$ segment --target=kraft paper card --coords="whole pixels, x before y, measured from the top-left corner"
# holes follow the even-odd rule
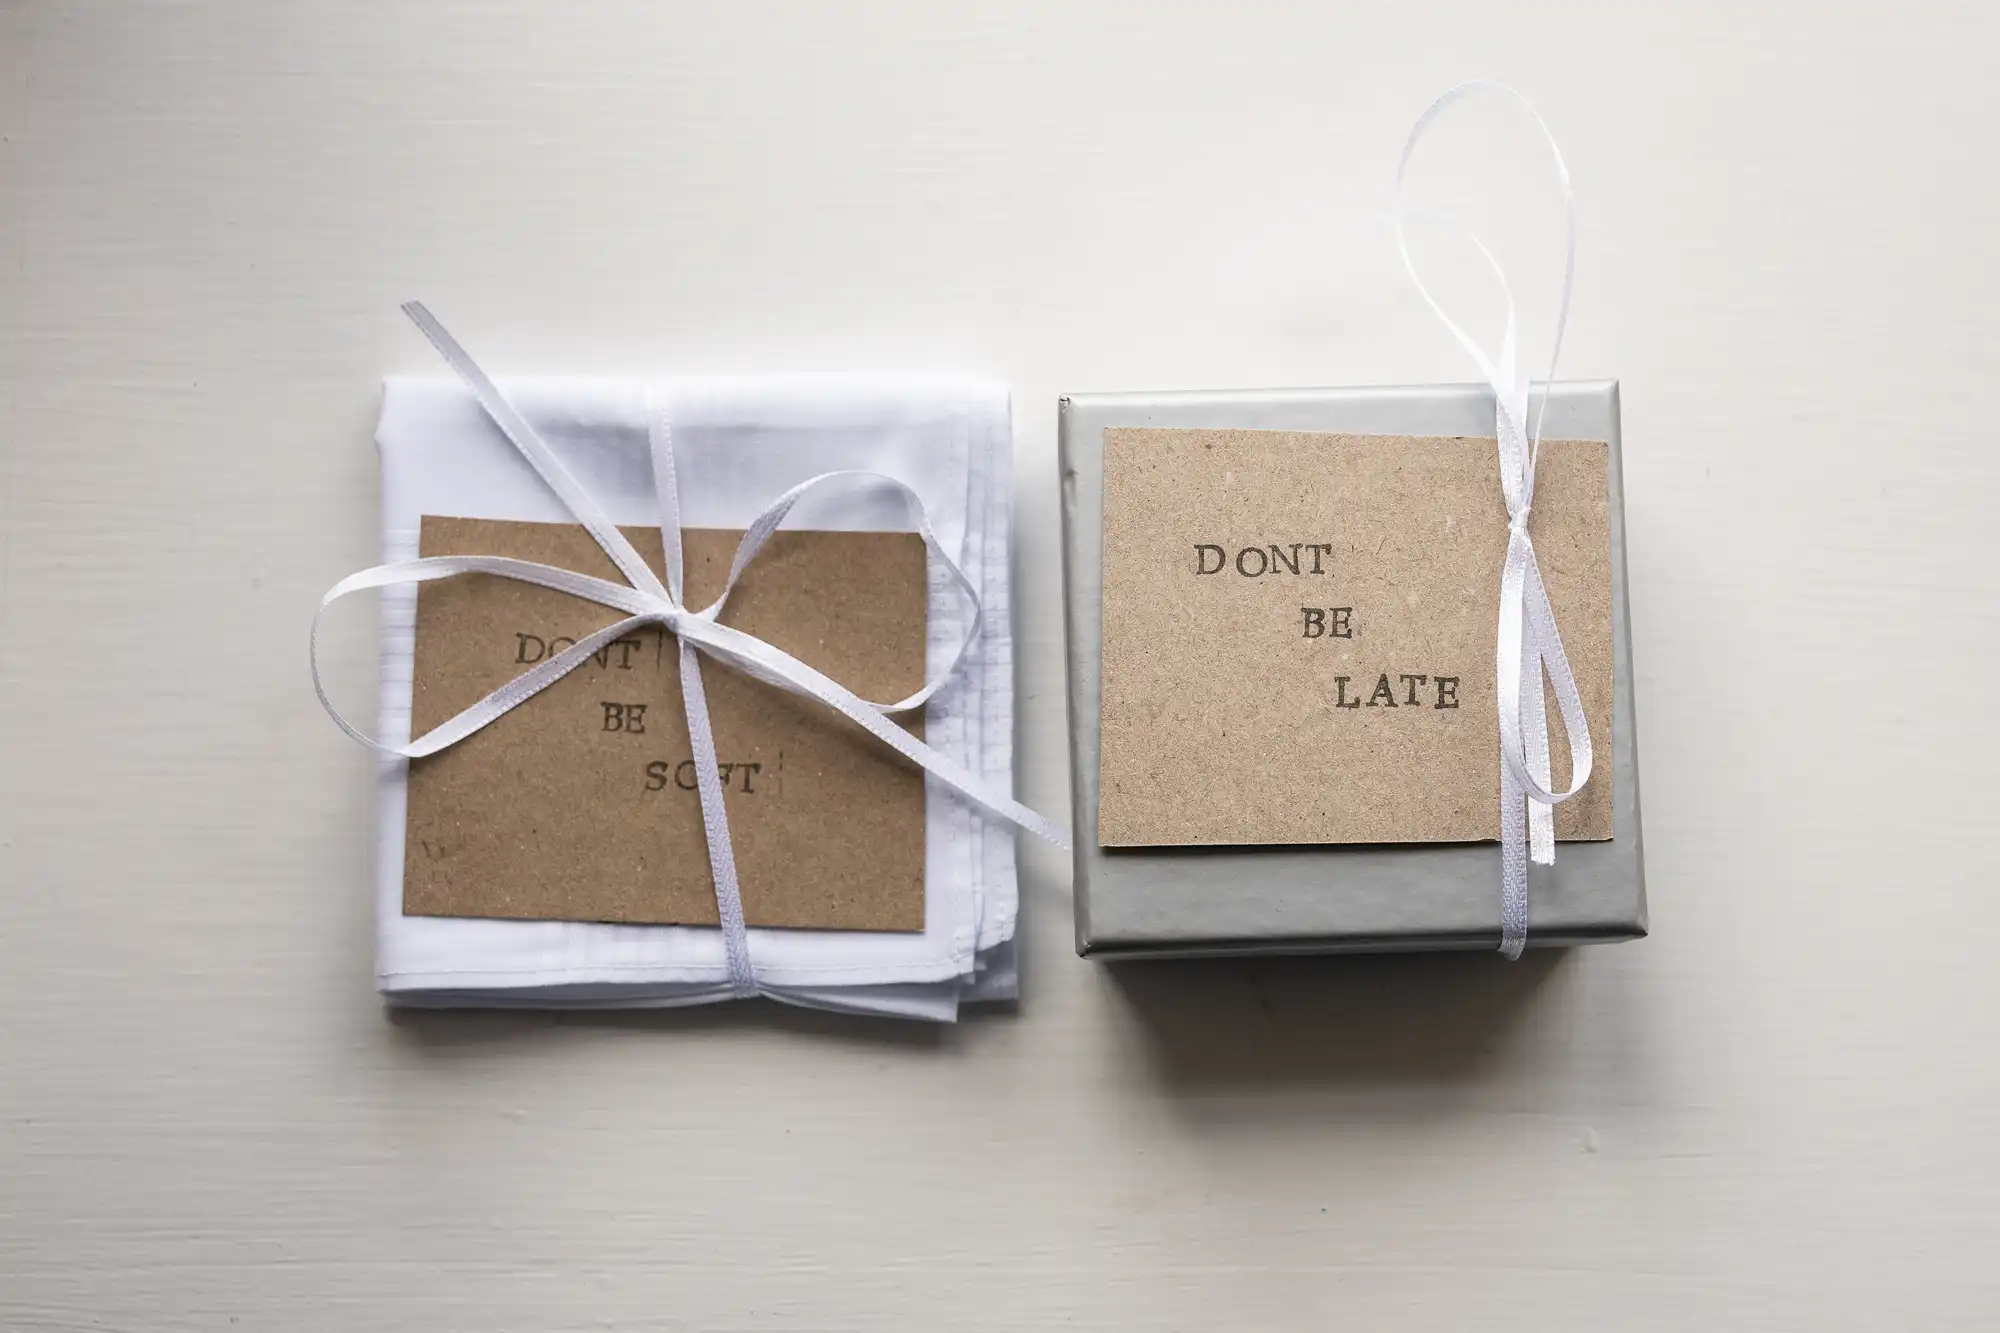
[[[1115,428],[1104,432],[1100,845],[1411,843],[1499,838],[1495,639],[1507,524],[1493,439],[1403,437],[1250,430]],[[1611,838],[1612,602],[1606,443],[1543,441],[1530,529],[1599,760],[1584,791],[1555,808],[1560,839]],[[1552,694],[1548,706],[1556,784],[1569,783],[1567,746]]]
[[[623,639],[488,727],[440,754],[410,762],[403,908],[408,915],[715,925],[717,914],[680,686],[677,642],[656,628]],[[752,926],[919,932],[925,924],[925,788],[921,773],[842,718],[710,660],[702,666],[746,917]],[[780,647],[872,700],[901,699],[923,683],[927,619],[926,548],[914,533],[779,531],[733,590],[721,621]],[[529,584],[476,575],[423,585],[417,600],[412,735],[418,735],[622,613]],[[424,516],[420,553],[509,555],[618,580],[610,561],[580,526]],[[741,533],[693,529],[683,533],[688,605],[703,607],[720,591]],[[627,527],[626,536],[660,569],[659,530]],[[921,712],[896,719],[920,735]]]

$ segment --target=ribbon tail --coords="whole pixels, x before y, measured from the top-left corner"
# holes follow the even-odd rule
[[[1496,658],[1496,683],[1499,694],[1502,757],[1529,798],[1553,805],[1574,796],[1587,783],[1593,768],[1592,741],[1576,681],[1563,649],[1531,546],[1519,535],[1511,544],[1502,581],[1502,601]],[[1525,703],[1530,696],[1523,681],[1532,672],[1538,698],[1541,672],[1546,669],[1566,729],[1571,758],[1571,780],[1567,787],[1557,792],[1547,774],[1534,771],[1526,741]]]
[[[1543,789],[1552,789],[1550,741],[1540,653],[1531,621],[1528,647],[1520,680],[1521,702],[1525,756],[1531,774]],[[1531,862],[1540,865],[1553,865],[1555,857],[1554,812],[1552,803],[1529,799],[1527,811]]]
[[[833,708],[982,810],[1014,824],[1065,851],[1070,850],[1068,835],[1038,813],[992,788],[958,763],[888,720],[875,706],[795,657],[758,638],[705,619],[692,618],[681,627],[682,640],[692,640],[702,650],[726,660],[748,674]]]
[[[1571,761],[1570,784],[1559,793],[1545,776],[1542,786],[1553,804],[1576,794],[1587,783],[1594,767],[1593,741],[1574,673],[1568,660],[1536,558],[1530,546],[1523,594],[1530,638],[1542,667],[1546,669],[1566,732]]]

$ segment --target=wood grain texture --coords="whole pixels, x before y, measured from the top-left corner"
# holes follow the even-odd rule
[[[1412,5],[349,3],[140,4],[0,2],[0,1278],[6,1330],[1015,1328],[1990,1329],[2000,1317],[2000,991],[1991,856],[2000,583],[1989,551],[2000,476],[1984,394],[2000,368],[1995,11],[1971,4]],[[754,1009],[652,1018],[385,1015],[370,991],[370,761],[320,715],[303,670],[306,620],[321,590],[375,554],[373,423],[381,374],[438,369],[394,304],[422,296],[500,372],[930,368],[999,374],[1015,386],[1020,485],[1021,791],[1044,811],[1066,806],[1053,407],[1061,391],[1464,380],[1467,367],[1404,284],[1374,217],[1401,137],[1433,93],[1469,73],[1504,74],[1536,97],[1576,171],[1584,227],[1567,374],[1623,379],[1631,585],[1654,939],[1567,957],[1102,968],[1072,958],[1062,858],[1027,852],[1026,1002],[945,1032]],[[1524,135],[1454,119],[1425,150],[1414,185],[1431,202],[1481,219],[1542,329],[1554,278],[1545,172]],[[356,611],[328,662],[342,700],[371,698],[366,613]],[[1424,247],[1461,305],[1485,291],[1442,245]]]

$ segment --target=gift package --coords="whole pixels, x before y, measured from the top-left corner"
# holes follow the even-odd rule
[[[810,1007],[948,1021],[965,1002],[1014,998],[1018,831],[1070,848],[1071,836],[1013,798],[1012,407],[1001,385],[939,378],[491,379],[427,310],[405,307],[456,376],[388,381],[379,425],[384,563],[337,584],[320,608],[355,592],[381,592],[381,704],[374,734],[325,705],[345,730],[380,751],[377,984],[391,1003],[443,1007],[647,1007],[764,996]],[[1625,940],[1646,933],[1616,384],[1555,382],[1559,324],[1544,379],[1522,372],[1511,308],[1498,354],[1487,354],[1432,302],[1402,244],[1412,280],[1480,370],[1483,383],[1393,388],[1073,395],[1059,409],[1077,950],[1089,957],[1499,948]],[[1441,97],[1412,131],[1402,165],[1435,117],[1483,84]],[[1562,307],[1567,312],[1575,243],[1570,223]]]
[[[1061,431],[1078,951],[1099,957],[1497,947],[1502,935],[1498,858],[1501,770],[1495,692],[1495,623],[1509,519],[1493,481],[1493,394],[1482,385],[1413,388],[1074,396],[1062,402]],[[1561,854],[1534,883],[1527,939],[1551,946],[1623,939],[1645,934],[1615,384],[1558,384],[1549,399],[1534,518],[1536,541],[1602,764],[1555,816]]]
[[[420,307],[413,312],[478,386],[441,378],[390,380],[379,425],[385,565],[330,593],[383,588],[377,981],[392,1003],[435,1006],[632,1007],[698,1003],[758,992],[806,1006],[949,1020],[962,999],[1011,999],[1017,886],[1013,828],[979,801],[1012,808],[1011,451],[1008,396],[997,384],[936,379],[775,378],[678,381],[486,380]],[[666,469],[685,584],[657,611],[617,604],[621,570],[569,507],[579,494],[667,586],[656,463]],[[539,671],[532,693],[440,745],[412,745]],[[796,685],[815,676],[902,736],[903,753]],[[732,959],[712,856],[717,838],[728,844],[743,957]],[[693,674],[712,743],[712,810],[683,697]],[[708,644],[726,668],[689,674],[682,646],[706,628],[736,636]],[[927,677],[937,686],[907,711],[863,703],[924,693]],[[544,453],[533,461],[512,437],[518,431]],[[561,570],[604,582],[566,587]],[[747,640],[771,657],[733,657]]]
[[[1412,285],[1485,378],[1480,384],[1305,391],[1074,396],[1063,403],[1061,425],[1078,951],[1106,957],[1495,948],[1515,958],[1527,947],[1626,940],[1646,934],[1616,383],[1560,384],[1555,377],[1574,280],[1576,229],[1568,172],[1548,127],[1512,88],[1478,81],[1447,91],[1415,122],[1395,171],[1397,248]],[[1437,118],[1467,97],[1496,93],[1520,102],[1550,148],[1565,213],[1561,290],[1544,379],[1532,384],[1521,359],[1512,292],[1489,247],[1448,219],[1409,208],[1402,187],[1414,151]],[[1443,223],[1487,262],[1508,300],[1499,349],[1490,353],[1450,316],[1418,275],[1407,231],[1413,218]]]

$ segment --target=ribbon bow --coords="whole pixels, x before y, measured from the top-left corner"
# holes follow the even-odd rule
[[[921,707],[955,677],[979,631],[982,611],[976,589],[935,537],[920,497],[905,482],[884,473],[844,469],[815,476],[780,495],[751,524],[737,548],[723,591],[712,604],[695,611],[683,602],[683,559],[671,422],[662,402],[649,400],[649,433],[667,576],[664,584],[622,533],[465,351],[420,303],[402,307],[473,394],[484,411],[599,545],[630,584],[622,584],[543,564],[504,557],[464,556],[419,558],[377,566],[344,578],[325,595],[314,617],[311,646],[314,687],[331,718],[352,737],[387,755],[414,759],[439,752],[488,725],[581,665],[607,644],[646,626],[658,625],[678,640],[682,691],[731,988],[738,996],[758,993],[697,651],[777,687],[819,701],[857,724],[979,807],[1067,850],[1063,831],[885,718]],[[914,693],[892,704],[871,703],[772,644],[720,623],[718,616],[740,577],[797,502],[810,492],[834,482],[892,488],[904,500],[931,555],[942,565],[974,613],[949,665]],[[327,607],[353,592],[469,574],[488,574],[543,586],[626,612],[627,616],[538,664],[427,733],[403,745],[386,744],[351,725],[326,694],[317,659],[317,636]]]
[[[1580,792],[1592,773],[1592,749],[1587,720],[1548,598],[1530,535],[1536,459],[1572,294],[1576,244],[1575,212],[1568,168],[1547,125],[1522,94],[1505,84],[1476,79],[1445,92],[1419,117],[1408,137],[1395,173],[1395,233],[1404,267],[1420,295],[1481,370],[1494,393],[1501,487],[1509,518],[1497,630],[1496,673],[1501,759],[1501,827],[1503,882],[1501,953],[1517,959],[1526,945],[1528,921],[1528,863],[1553,865],[1555,854],[1553,805]],[[1406,236],[1405,174],[1418,142],[1447,107],[1478,91],[1497,91],[1520,101],[1539,128],[1555,160],[1565,216],[1565,252],[1561,297],[1540,408],[1529,427],[1530,382],[1516,366],[1516,308],[1502,268],[1478,236],[1447,218],[1437,218],[1469,238],[1499,280],[1508,303],[1500,356],[1495,361],[1448,315],[1417,274]],[[1572,782],[1562,792],[1553,789],[1543,677],[1545,670],[1554,690],[1570,748]]]

